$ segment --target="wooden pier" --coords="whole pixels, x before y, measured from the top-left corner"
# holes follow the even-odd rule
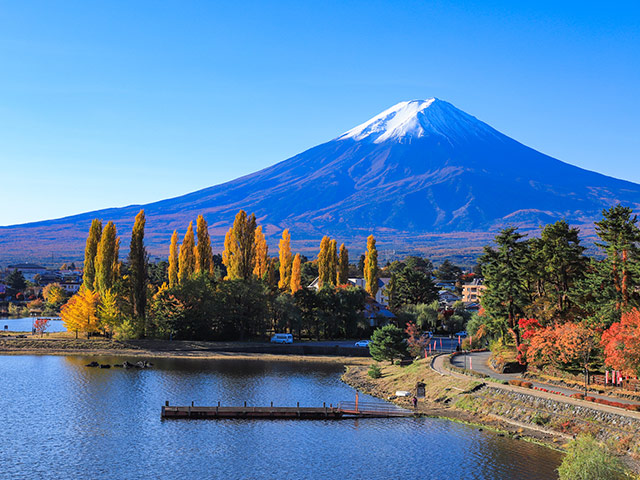
[[[406,417],[415,415],[412,411],[388,404],[346,402],[342,402],[336,405],[317,407],[300,407],[298,403],[297,407],[277,407],[272,405],[267,407],[249,406],[197,406],[193,405],[187,406],[170,406],[167,401],[162,408],[161,415],[162,419],[310,419],[317,419],[372,418]]]

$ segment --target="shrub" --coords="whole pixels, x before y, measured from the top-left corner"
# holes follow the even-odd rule
[[[602,445],[597,442],[593,437],[586,435],[580,435],[568,445],[567,452],[558,470],[560,480],[587,480],[600,479],[604,480],[620,478],[620,474],[624,473],[624,468],[618,459]]]
[[[381,368],[376,364],[372,364],[374,365],[371,365],[368,371],[368,375],[372,378],[377,379],[382,377],[382,373]]]
[[[515,379],[513,379],[508,381],[508,383],[511,385],[519,386],[525,388],[529,388],[529,389],[533,387],[532,383]]]
[[[531,422],[537,425],[544,425],[549,422],[549,417],[547,416],[542,415],[538,412],[536,412],[531,419]]]

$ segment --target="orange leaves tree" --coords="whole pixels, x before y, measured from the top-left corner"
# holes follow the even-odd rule
[[[621,372],[626,375],[640,375],[640,312],[637,308],[622,314],[621,322],[613,323],[610,328],[603,332],[602,337],[601,344],[604,349],[605,360],[605,364]]]
[[[582,323],[569,322],[562,324],[551,325],[544,327],[535,319],[519,319],[519,326],[522,333],[522,342],[518,349],[519,353],[518,358],[519,363],[530,363],[537,366],[552,365],[567,369],[574,369],[581,370],[588,367],[597,349],[597,339],[593,330]]]

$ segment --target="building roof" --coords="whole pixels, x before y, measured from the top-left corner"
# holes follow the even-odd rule
[[[36,269],[45,270],[45,267],[36,264],[26,263],[18,263],[20,264],[8,265],[8,268],[13,269]]]

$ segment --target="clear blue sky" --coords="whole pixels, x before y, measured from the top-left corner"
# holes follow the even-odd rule
[[[640,11],[639,2],[395,1],[252,2],[174,1],[0,1],[0,190],[1,194],[0,225],[58,217],[100,208],[151,202],[220,183],[263,168],[330,139],[400,101],[434,96],[448,101],[521,142],[564,161],[599,172],[640,183]]]

